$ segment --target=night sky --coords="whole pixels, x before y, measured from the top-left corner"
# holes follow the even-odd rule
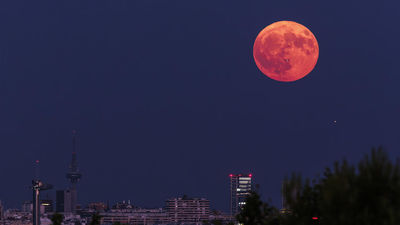
[[[68,183],[65,177],[71,157],[73,128],[78,131],[77,145],[78,161],[83,177],[79,185],[79,202],[131,200],[134,205],[145,207],[163,207],[165,199],[184,195],[209,198],[213,208],[225,210],[229,208],[229,173],[252,172],[264,199],[270,197],[276,206],[280,206],[280,187],[284,176],[294,171],[302,172],[306,176],[314,176],[336,160],[345,157],[353,162],[359,159],[374,146],[384,145],[392,158],[399,156],[400,144],[399,59],[400,39],[398,3],[394,1],[336,1],[260,0],[244,1],[206,0],[200,1],[176,0],[79,0],[53,1],[10,0],[0,2],[0,148],[0,198],[7,207],[20,207],[23,201],[31,199],[30,183],[34,174],[34,160],[40,159],[40,178],[60,189],[66,188]],[[303,79],[290,83],[277,82],[263,75],[254,63],[252,46],[257,35],[265,26],[280,20],[296,21],[308,27],[317,38],[320,50],[319,60],[314,70]]]

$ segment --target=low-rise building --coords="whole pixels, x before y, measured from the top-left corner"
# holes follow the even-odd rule
[[[107,209],[108,208],[106,203],[102,202],[93,202],[88,204],[88,209],[91,210],[98,212],[105,212]]]
[[[210,213],[209,222],[209,223],[213,224],[213,222],[217,221],[221,223],[219,224],[228,224],[228,223],[233,221],[235,219],[230,216],[230,215],[225,213],[221,211],[218,211],[214,210]]]
[[[209,200],[202,198],[190,198],[183,196],[185,197],[179,198],[168,199],[166,202],[166,211],[168,216],[172,223],[200,224],[205,221],[208,221],[210,216],[210,204]]]
[[[117,202],[114,206],[113,204],[112,209],[121,210],[130,210],[134,208],[135,207],[131,204],[130,200],[126,201],[125,200],[121,202]]]
[[[102,224],[112,224],[118,222],[122,224],[137,225],[147,225],[164,224],[168,224],[170,220],[169,221],[168,214],[161,208],[159,209],[133,209],[129,211],[125,209],[123,210],[113,209],[108,212],[100,213],[102,219]]]
[[[4,213],[4,221],[12,223],[16,222],[16,224],[27,224],[31,223],[32,219],[32,215],[31,212],[22,212],[21,210],[17,209],[7,209]]]
[[[53,200],[49,199],[44,199],[40,200],[40,206],[42,211],[42,206],[44,209],[44,213],[50,213],[54,211],[53,202]]]
[[[21,208],[21,212],[30,213],[32,213],[33,209],[33,205],[32,201],[26,201],[22,204]],[[45,205],[40,204],[40,214],[44,214],[45,212]]]

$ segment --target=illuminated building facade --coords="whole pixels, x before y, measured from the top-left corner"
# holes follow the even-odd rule
[[[112,224],[117,223],[135,225],[146,225],[165,224],[169,224],[169,220],[168,215],[163,209],[142,209],[136,208],[138,209],[125,210],[127,209],[118,210],[120,209],[114,209],[108,212],[100,213],[102,224]]]
[[[233,217],[239,213],[241,209],[244,205],[247,197],[252,189],[252,174],[231,174],[229,175],[230,179],[230,216]]]
[[[202,224],[203,221],[208,221],[210,216],[210,204],[209,200],[202,198],[189,198],[185,196],[182,198],[175,198],[166,200],[166,211],[171,222],[177,224],[185,223],[186,224]]]

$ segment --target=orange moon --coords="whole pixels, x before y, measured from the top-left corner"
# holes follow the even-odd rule
[[[304,77],[312,71],[317,62],[319,54],[319,48],[317,40],[311,31],[304,26],[298,23],[290,21],[278,21],[266,27],[258,34],[253,47],[253,55],[257,66],[263,74],[275,80],[285,82],[289,82],[298,80]]]

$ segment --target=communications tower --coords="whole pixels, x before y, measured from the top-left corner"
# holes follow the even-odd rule
[[[73,147],[72,155],[72,159],[69,167],[69,171],[66,175],[67,180],[68,179],[70,183],[71,203],[71,212],[74,213],[76,212],[77,200],[77,184],[80,180],[82,176],[82,175],[79,171],[77,163],[76,144],[76,132],[74,129],[72,132],[72,149]]]

